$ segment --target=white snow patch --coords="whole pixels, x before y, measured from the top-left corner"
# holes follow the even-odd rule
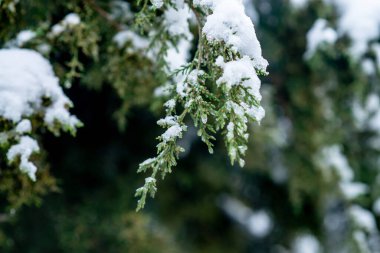
[[[128,41],[131,42],[133,48],[136,49],[144,49],[148,48],[149,44],[149,41],[145,38],[132,31],[128,30],[124,30],[117,33],[113,38],[113,40],[117,45],[120,48],[124,47],[125,45]]]
[[[226,63],[225,64],[221,56],[217,59],[216,64],[218,65],[223,69],[223,73],[221,77],[215,82],[219,85],[224,84],[228,91],[234,86],[241,85],[246,88],[247,88],[251,95],[253,95],[257,101],[261,101],[262,96],[259,91],[261,86],[261,82],[256,73],[253,62],[248,56],[244,56],[244,57],[235,61],[231,61]]]
[[[260,238],[266,237],[273,229],[273,222],[268,212],[263,210],[254,211],[248,207],[243,203],[239,200],[233,197],[227,196],[222,196],[220,199],[220,206],[225,213],[230,217],[241,225],[245,227],[250,234],[255,237]]]
[[[187,39],[192,39],[192,35],[189,30],[189,25],[188,21],[191,17],[191,13],[190,9],[187,5],[183,5],[182,9],[181,7],[176,9],[172,7],[169,7],[164,13],[164,24],[166,28],[171,36],[183,36]]]
[[[318,157],[318,162],[322,169],[322,171],[328,179],[331,178],[331,170],[335,171],[337,175],[342,182],[348,182],[352,180],[354,176],[352,169],[349,165],[347,159],[343,154],[340,145],[333,145],[325,147],[320,151],[320,155]]]
[[[73,28],[81,23],[81,20],[79,15],[75,13],[70,13],[66,15],[63,20],[53,26],[52,26],[49,36],[54,37],[58,36],[59,35],[67,29]]]
[[[17,46],[19,47],[23,45],[29,41],[36,37],[36,33],[34,31],[28,30],[23,30],[17,34],[16,41]]]
[[[163,141],[166,142],[173,140],[174,140],[178,137],[180,137],[183,131],[182,127],[177,123],[175,123],[175,124],[168,128],[161,136]]]
[[[293,5],[291,6],[298,10],[299,9],[305,8],[306,6],[309,2],[309,0],[290,0],[290,4]]]
[[[367,193],[369,189],[368,190],[368,186],[362,183],[352,182],[341,182],[339,185],[339,187],[344,197],[348,200],[353,200],[362,195]]]
[[[260,210],[262,211],[259,211],[255,212],[248,217],[247,224],[248,229],[251,234],[259,238],[262,238],[268,235],[272,228],[272,221],[270,217],[266,211]]]
[[[43,115],[44,125],[54,132],[60,129],[73,131],[80,123],[78,119],[74,116],[70,115],[67,108],[72,105],[71,101],[65,96],[59,84],[58,78],[54,74],[52,67],[48,61],[35,51],[26,49],[0,49],[0,118],[8,120],[14,124],[13,137],[18,143],[10,147],[7,153],[7,158],[9,162],[15,162],[16,158],[20,156],[20,168],[23,172],[27,173],[32,180],[35,180],[36,166],[29,161],[31,154],[40,151],[37,142],[29,136],[23,136],[23,134],[31,132],[32,128],[30,118],[36,115]],[[8,142],[8,133],[0,133],[3,137],[4,142]]]
[[[38,112],[45,112],[44,120],[47,125],[51,126],[56,121],[62,124],[73,128],[79,122],[76,117],[70,115],[65,106],[72,105],[71,101],[65,96],[59,84],[58,79],[54,74],[50,63],[38,53],[36,51],[24,49],[2,49],[0,52],[0,116],[16,123],[20,121],[22,117],[27,117]],[[43,99],[49,99],[51,104],[45,108]]]
[[[162,7],[163,5],[163,0],[151,0],[152,5],[156,8],[158,9]]]
[[[256,36],[254,26],[250,18],[245,13],[243,2],[239,0],[202,0],[200,1],[194,1],[194,3],[207,8],[211,8],[212,14],[207,17],[206,22],[203,28],[203,32],[206,36],[208,41],[212,42],[215,41],[223,42],[230,46],[235,51],[239,53],[243,56],[249,56],[253,61],[254,67],[265,72],[268,63],[262,56],[262,52],[260,44]]]
[[[352,42],[350,49],[350,53],[354,58],[358,59],[367,51],[369,41],[375,40],[379,37],[380,29],[379,31],[380,21],[380,1],[376,0],[325,0],[325,2],[335,5],[340,15],[337,26],[339,35],[342,36],[346,34],[351,38]]]
[[[14,162],[19,156],[20,160],[20,170],[25,173],[34,181],[36,180],[36,176],[35,176],[37,169],[37,168],[33,163],[29,161],[30,156],[34,153],[38,152],[39,151],[39,147],[36,141],[28,136],[22,136],[19,141],[19,143],[14,145],[8,150],[7,154],[7,158],[9,162]]]
[[[324,44],[332,44],[336,41],[338,36],[334,29],[328,27],[328,22],[324,19],[319,19],[317,20],[316,20],[311,29],[308,31],[307,36],[307,50],[304,56],[307,59],[311,58],[315,53],[320,46]]]
[[[321,251],[321,247],[319,242],[316,237],[310,234],[304,234],[297,236],[293,242],[292,247],[292,252],[295,253],[320,253]]]
[[[374,232],[377,230],[375,218],[371,212],[357,205],[355,205],[349,208],[349,214],[352,220],[358,228],[362,229],[370,233]]]
[[[18,134],[22,134],[31,132],[32,128],[32,126],[30,120],[26,119],[24,119],[18,123],[15,129],[15,130]]]

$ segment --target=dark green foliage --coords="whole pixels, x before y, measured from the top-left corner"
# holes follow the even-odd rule
[[[162,12],[151,8],[150,1],[127,1],[137,19],[120,17],[110,20],[106,14],[112,12],[111,2],[103,0],[67,1],[21,1],[12,9],[9,0],[0,0],[0,46],[4,47],[20,30],[29,29],[37,32],[37,36],[23,47],[35,49],[44,42],[55,47],[46,53],[74,105],[73,112],[85,125],[78,130],[76,139],[66,134],[58,138],[38,127],[39,117],[33,119],[33,126],[46,152],[32,156],[38,167],[37,181],[33,182],[15,166],[6,163],[6,146],[0,147],[0,253],[29,252],[79,253],[83,252],[178,253],[281,252],[282,247],[290,249],[294,238],[301,233],[313,233],[325,247],[323,252],[334,253],[344,244],[353,253],[360,252],[353,236],[356,227],[347,218],[347,208],[356,203],[370,210],[374,200],[380,196],[379,185],[377,178],[379,150],[368,148],[368,141],[377,133],[358,129],[352,116],[352,101],[357,98],[363,103],[370,92],[379,92],[377,76],[368,77],[359,70],[360,66],[347,54],[349,39],[343,38],[315,54],[309,61],[305,62],[306,34],[318,16],[335,22],[338,13],[316,0],[299,12],[291,8],[286,0],[255,0],[261,18],[255,26],[265,55],[270,64],[262,89],[263,100],[266,116],[259,127],[255,126],[243,133],[234,132],[234,138],[227,139],[227,124],[231,121],[246,125],[227,109],[226,101],[239,101],[244,93],[240,86],[229,90],[214,84],[222,70],[214,64],[217,56],[222,54],[226,60],[239,59],[225,45],[204,43],[200,49],[196,46],[204,38],[196,31],[192,54],[194,60],[171,76],[199,71],[196,85],[191,85],[187,97],[174,96],[174,107],[164,106],[166,98],[158,98],[153,95],[156,88],[171,80],[164,71],[166,67],[164,59],[168,46],[177,43],[180,38],[172,38],[160,24]],[[339,176],[326,177],[318,155],[323,147],[339,143],[355,175],[355,179],[370,186],[372,191],[354,200],[344,200],[338,188]],[[229,217],[223,210],[221,200],[226,196],[236,198],[253,210],[268,210],[274,225],[269,235],[263,238],[253,237],[245,227]],[[151,61],[129,43],[119,47],[112,41],[113,35],[125,26],[140,32],[142,37],[149,38],[149,29],[158,29],[150,46],[160,48],[156,61]],[[165,112],[169,116],[178,115],[178,123],[184,129],[180,137],[164,141],[161,128],[155,124]],[[72,12],[80,13],[82,25],[67,30],[58,37],[48,37],[51,27]],[[325,231],[326,215],[331,212],[344,219],[344,229],[338,242],[331,246],[331,235]],[[141,198],[138,208],[145,206],[145,198],[159,190],[156,198],[148,200],[144,211],[136,213],[135,188],[145,179],[135,171],[146,157],[156,157],[141,165],[139,171],[153,173],[152,179],[136,192]],[[0,119],[0,129],[8,131],[10,123]],[[234,165],[245,154],[245,168]],[[228,161],[225,149],[237,155]],[[253,104],[259,102],[247,95],[243,98]],[[160,182],[174,168],[175,174]],[[375,60],[370,51],[366,58]],[[205,10],[194,9],[201,16]],[[326,113],[330,108],[333,113],[327,118]],[[198,30],[195,24],[191,31]],[[161,124],[164,130],[169,125]]]

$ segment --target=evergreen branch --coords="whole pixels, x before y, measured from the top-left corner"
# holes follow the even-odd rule
[[[103,18],[109,23],[118,31],[119,31],[123,30],[122,25],[117,22],[111,18],[110,14],[98,5],[95,0],[85,0],[85,1],[88,5],[90,7],[95,11]]]

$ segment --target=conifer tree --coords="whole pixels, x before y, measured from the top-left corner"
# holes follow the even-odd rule
[[[380,42],[380,3],[376,0],[136,0],[88,0],[52,1],[0,0],[0,252],[208,252],[375,253],[380,251],[379,224],[380,209],[379,172],[380,95],[379,90]]]

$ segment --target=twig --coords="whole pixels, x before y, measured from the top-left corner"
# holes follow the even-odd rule
[[[123,26],[111,18],[109,13],[107,12],[102,8],[98,5],[96,4],[95,0],[85,0],[86,3],[102,17],[108,21],[115,29],[119,31],[123,30],[122,27]]]

